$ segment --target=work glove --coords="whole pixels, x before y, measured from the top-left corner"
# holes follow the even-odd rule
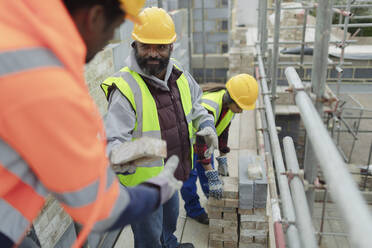
[[[136,165],[128,163],[122,164],[120,160],[120,162],[116,161],[117,160],[116,157],[120,157],[117,155],[120,155],[120,146],[116,146],[111,152],[109,156],[110,163],[111,167],[116,174],[128,175],[133,174],[136,172]]]
[[[158,176],[152,178],[145,182],[146,183],[152,184],[158,186],[160,189],[161,204],[163,204],[169,200],[174,194],[177,191],[181,188],[183,183],[174,177],[174,173],[178,166],[179,160],[177,156],[174,155],[170,157],[165,165],[165,167],[160,173]]]
[[[212,127],[208,126],[196,133],[196,135],[203,136],[207,145],[208,149],[206,150],[204,155],[206,159],[207,158],[210,158],[213,153],[215,149],[218,149],[218,137],[215,131]]]
[[[227,160],[227,157],[225,156],[219,156],[221,157],[216,157],[216,159],[218,163],[218,171],[219,175],[224,176],[229,176]]]
[[[205,174],[208,179],[209,192],[209,196],[217,199],[221,199],[222,198],[223,190],[223,186],[222,182],[219,177],[218,174],[217,170],[207,170],[209,171],[205,171]]]

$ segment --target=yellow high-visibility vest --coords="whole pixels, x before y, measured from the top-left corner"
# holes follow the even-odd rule
[[[110,87],[116,87],[130,102],[136,114],[136,121],[132,136],[132,139],[136,139],[140,137],[145,136],[161,139],[161,133],[156,104],[152,95],[142,77],[136,72],[131,70],[126,66],[115,75],[106,79],[101,85],[102,88],[107,98],[109,97]],[[125,175],[118,175],[120,182],[126,186],[135,186],[149,179],[158,175],[164,168],[164,160],[157,160],[159,161],[152,162],[150,166],[146,165],[146,167],[137,167],[135,174]],[[183,74],[178,78],[177,83],[185,116],[187,121],[191,148],[191,161],[193,161],[193,149],[192,145],[193,129],[192,121],[191,117],[192,103],[191,95],[188,81],[185,75]]]
[[[222,108],[223,100],[223,95],[225,94],[226,90],[227,89],[223,89],[215,92],[204,92],[202,98],[202,104],[205,108],[213,113],[214,119],[214,123],[216,127],[216,131],[219,137],[229,124],[232,119],[234,115],[234,113],[229,109],[228,111],[218,125],[216,126],[217,122],[217,121],[220,117]]]

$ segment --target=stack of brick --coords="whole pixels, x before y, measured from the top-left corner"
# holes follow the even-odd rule
[[[208,213],[210,221],[209,224],[209,248],[237,248],[238,246],[239,235],[238,234],[238,208],[239,204],[238,195],[238,178],[232,177],[223,177],[224,187],[224,191],[223,198],[219,200],[211,197],[208,200]]]
[[[246,46],[244,47],[234,47],[230,49],[229,54],[229,65],[228,78],[230,78],[238,74],[243,73],[247,73],[253,75],[254,71],[254,49],[255,48]]]
[[[264,160],[261,156],[241,154],[239,158],[239,207],[238,211],[240,219],[239,238],[239,248],[243,248],[247,247],[254,248],[266,247],[268,234],[268,221],[266,213],[267,188],[268,184],[266,170]]]

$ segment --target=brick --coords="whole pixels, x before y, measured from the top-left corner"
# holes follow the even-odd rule
[[[237,221],[237,213],[233,213],[225,212],[223,214],[223,219],[226,220],[230,220]]]
[[[241,243],[240,241],[239,246],[239,248],[266,248],[266,245],[261,244],[257,243]]]
[[[262,177],[261,179],[257,179],[255,180],[254,191],[254,208],[266,208],[267,195],[267,191],[268,183],[266,169],[265,163],[263,157],[259,156],[255,156],[255,161],[256,165],[258,163],[261,168],[262,173]]]
[[[209,233],[223,233],[223,228],[222,226],[218,226],[210,225],[209,228]]]
[[[256,222],[256,229],[259,230],[268,230],[268,223],[266,222]]]
[[[239,208],[238,211],[239,214],[246,215],[253,215],[253,209],[243,209]]]
[[[240,242],[239,242],[240,244],[245,243],[249,244],[254,242],[253,238],[254,239],[253,235],[252,237],[242,236],[240,236]]]
[[[224,189],[223,196],[225,198],[234,199],[238,199],[238,178],[236,177],[222,177],[224,185]]]
[[[226,248],[237,248],[238,246],[238,242],[230,241],[224,241],[223,243],[223,247]]]
[[[254,211],[254,215],[265,216],[266,216],[266,208],[255,208]]]
[[[242,229],[256,229],[256,222],[252,221],[249,221],[245,222],[241,222],[240,226],[241,228]]]
[[[225,202],[224,199],[221,199],[219,200],[213,197],[209,197],[208,200],[208,205],[214,206],[223,207],[225,206]]]
[[[251,230],[241,229],[240,233],[240,237],[257,237],[255,236],[260,237],[267,236],[267,231],[265,230]]]
[[[209,240],[209,248],[223,248],[223,241],[217,240]]]
[[[225,241],[233,241],[237,242],[238,240],[238,235],[237,233],[233,234],[229,233],[217,234],[212,234],[214,233],[210,234],[210,239],[214,240]]]
[[[228,220],[224,220],[210,219],[209,222],[209,227],[214,227],[231,228],[237,228],[237,224],[238,225],[236,221]]]
[[[264,244],[264,246],[267,242],[267,235],[263,235],[261,236],[256,236],[254,237],[254,241],[255,243]]]
[[[234,234],[238,232],[238,227],[234,228],[236,227],[230,227],[228,228],[223,228],[223,233],[227,234],[231,233],[229,234]]]
[[[210,211],[209,209],[208,213],[208,217],[211,219],[222,219],[222,212],[220,211]]]
[[[227,207],[220,207],[212,206],[208,205],[207,207],[208,211],[222,212],[226,212],[235,213],[237,212],[237,208]]]
[[[263,222],[267,221],[267,220],[266,216],[258,215],[240,215],[240,221],[243,222],[253,221],[258,222]]]
[[[237,199],[226,199],[224,200],[225,206],[226,207],[231,207],[238,208],[239,206],[239,200]]]

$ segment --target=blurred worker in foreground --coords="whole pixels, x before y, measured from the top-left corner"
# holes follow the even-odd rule
[[[244,110],[253,110],[255,107],[255,103],[258,96],[258,85],[256,80],[251,76],[247,74],[240,74],[233,77],[226,83],[226,87],[222,86],[207,88],[203,91],[202,104],[214,118],[214,122],[218,136],[220,156],[216,158],[218,165],[218,174],[214,167],[214,161],[213,156],[207,159],[204,154],[207,148],[204,140],[197,136],[194,146],[195,153],[194,156],[194,168],[191,172],[189,179],[182,185],[181,194],[185,202],[186,215],[192,218],[203,224],[208,224],[209,220],[208,216],[203,207],[201,207],[197,193],[196,181],[198,176],[204,193],[207,197],[210,196],[217,198],[222,198],[222,184],[216,180],[210,181],[210,174],[213,173],[214,177],[218,178],[217,174],[224,176],[229,176],[227,159],[226,155],[230,150],[227,145],[228,141],[228,134],[231,121],[236,113],[240,113]]]
[[[186,71],[174,60],[170,58],[176,38],[175,28],[172,18],[162,9],[154,7],[143,10],[139,16],[143,25],[135,24],[132,36],[133,40],[131,54],[126,61],[126,66],[117,73],[105,80],[102,87],[109,101],[109,105],[105,123],[108,141],[108,150],[113,150],[120,144],[142,136],[149,136],[165,140],[167,144],[167,155],[179,155],[180,162],[174,176],[179,180],[186,181],[192,168],[192,141],[194,127],[205,138],[207,145],[206,156],[210,156],[218,145],[218,139],[215,131],[213,119],[201,104],[202,91],[190,74]],[[179,213],[179,205],[178,192],[171,199],[150,216],[143,220],[132,224],[136,248],[181,247],[194,247],[191,243],[179,244],[174,234]],[[160,160],[150,165],[139,166],[134,173],[119,176],[121,184],[128,186],[133,186],[157,175],[165,168],[164,164],[166,160]]]
[[[124,16],[135,21],[145,1],[133,0],[49,0],[45,1],[33,0],[0,0],[0,168],[0,247],[12,247],[22,242],[23,236],[43,206],[47,195],[51,193],[58,200],[73,219],[84,225],[83,233],[87,236],[90,227],[98,231],[105,231],[123,226],[139,219],[157,208],[161,204],[183,185],[172,176],[177,166],[178,158],[168,159],[170,165],[158,177],[138,187],[126,189],[120,185],[114,173],[110,168],[105,149],[106,142],[102,122],[97,109],[89,94],[83,77],[84,63],[90,61],[112,37],[115,29],[124,22]],[[84,239],[80,237],[77,246],[81,245]],[[25,239],[26,243],[32,241]]]

